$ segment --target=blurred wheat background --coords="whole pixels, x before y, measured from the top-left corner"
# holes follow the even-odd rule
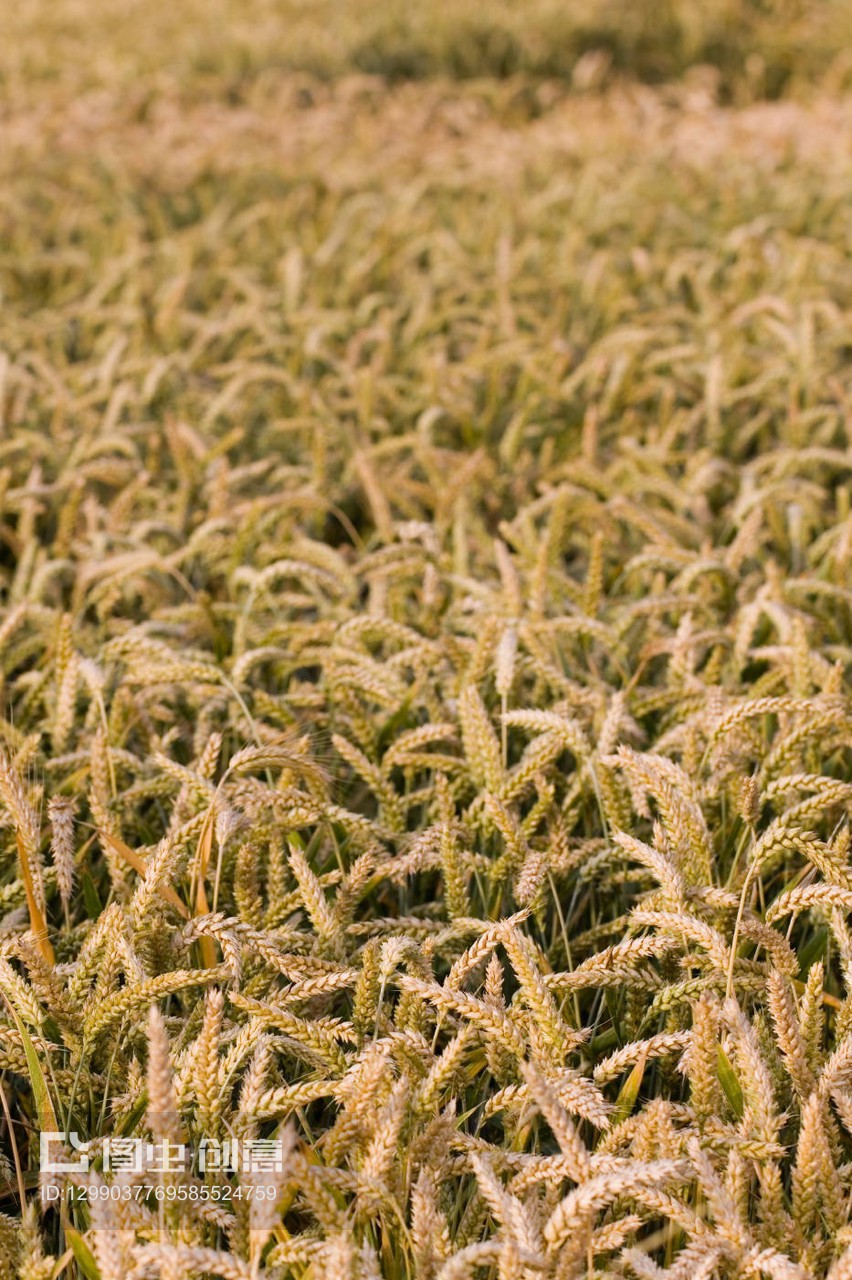
[[[852,1275],[852,701],[852,97],[852,5],[778,0],[423,3],[32,0],[4,11],[0,82],[0,1277],[27,1280],[260,1280],[848,1280]],[[153,1175],[107,1169],[108,1140],[279,1142],[265,1200],[236,1196],[252,1176],[193,1167],[161,1175],[162,1200],[145,1189]],[[90,1167],[40,1200],[39,1133],[77,1133]]]

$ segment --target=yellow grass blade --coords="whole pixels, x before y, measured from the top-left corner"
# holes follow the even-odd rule
[[[30,921],[30,925],[40,951],[45,959],[51,966],[55,964],[55,955],[47,934],[47,925],[36,898],[25,847],[20,832],[17,837],[20,871],[25,890]]]
[[[105,842],[139,874],[144,877],[147,871],[147,865],[140,855],[131,849],[117,837],[102,829],[98,829],[99,838]],[[190,912],[174,890],[169,886],[158,886],[158,891],[161,897],[174,907],[185,920],[190,920]]]
[[[213,812],[212,807],[208,812],[199,839],[196,861],[196,870],[197,880],[195,894],[194,915],[205,915],[210,911],[204,884],[204,879],[209,862],[213,836]],[[200,951],[205,968],[212,968],[217,964],[215,945],[211,938],[205,936],[200,939]]]

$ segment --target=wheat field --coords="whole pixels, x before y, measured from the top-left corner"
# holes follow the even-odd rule
[[[852,492],[852,62],[844,49],[850,5],[673,0],[657,7],[485,1],[477,7],[281,3],[34,3],[10,11],[0,63],[0,1271],[1,1280],[663,1280],[852,1279]],[[60,1135],[51,1150],[77,1171],[46,1169],[43,1136]]]

